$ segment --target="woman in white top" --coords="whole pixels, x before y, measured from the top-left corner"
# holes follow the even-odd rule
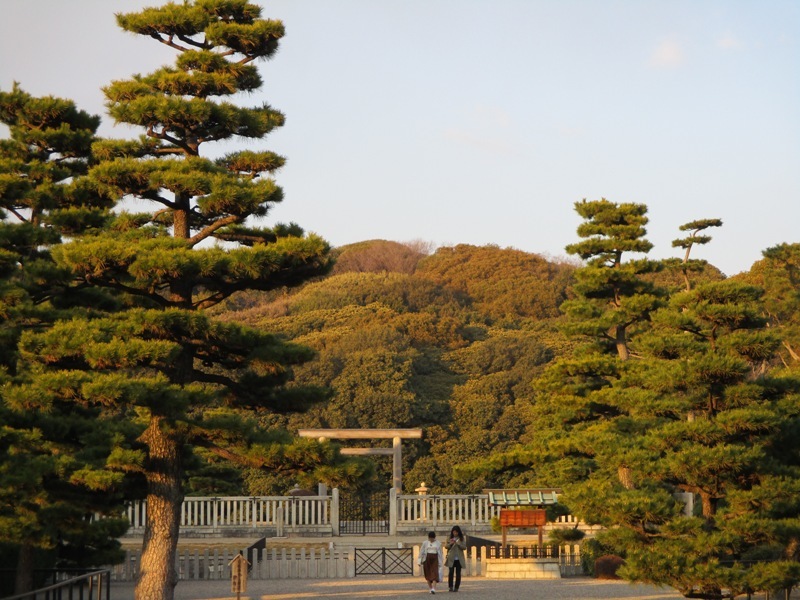
[[[428,539],[423,542],[420,552],[419,563],[423,568],[423,574],[429,586],[430,593],[435,595],[435,584],[440,581],[439,575],[440,567],[444,562],[442,544],[436,538],[435,532],[431,531],[428,535]]]

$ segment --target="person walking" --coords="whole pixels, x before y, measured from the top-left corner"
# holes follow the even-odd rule
[[[440,566],[444,564],[442,544],[436,538],[435,532],[431,531],[428,535],[428,539],[423,542],[420,550],[419,563],[423,569],[423,574],[429,586],[429,590],[431,594],[436,594],[435,589],[436,583],[440,581]]]
[[[461,571],[462,567],[466,562],[465,558],[466,542],[464,535],[459,526],[453,526],[445,546],[447,550],[447,556],[445,564],[448,568],[448,586],[450,592],[458,592],[461,581]]]

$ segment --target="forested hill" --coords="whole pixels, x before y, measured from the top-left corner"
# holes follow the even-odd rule
[[[534,406],[532,382],[544,366],[572,343],[558,331],[559,306],[567,297],[576,264],[511,249],[463,245],[441,248],[429,256],[423,247],[378,240],[337,248],[337,263],[331,275],[292,291],[242,294],[229,304],[220,317],[284,336],[313,348],[318,354],[316,360],[295,369],[296,383],[329,388],[331,398],[305,413],[266,416],[264,425],[294,430],[308,427],[367,428],[390,427],[423,427],[424,441],[404,443],[404,486],[411,491],[423,481],[436,492],[475,491],[500,483],[512,485],[515,481],[453,481],[453,466],[510,448],[530,435],[525,429]],[[249,484],[251,493],[270,493],[286,489],[292,482],[259,473]],[[381,480],[388,481],[389,459],[385,460],[386,477],[379,473]],[[715,269],[709,269],[710,278],[722,277]]]
[[[465,489],[450,478],[453,464],[509,447],[523,432],[524,414],[531,405],[531,381],[545,364],[568,343],[555,327],[575,267],[567,262],[550,260],[517,250],[463,245],[440,249],[428,256],[423,248],[386,241],[368,241],[337,249],[337,262],[332,274],[295,290],[269,294],[248,293],[237,297],[220,317],[285,336],[317,350],[317,359],[295,370],[297,384],[316,384],[330,389],[331,399],[302,414],[270,415],[268,425],[295,429],[303,427],[423,427],[425,440],[404,445],[404,485],[411,490],[423,481],[439,492]],[[258,485],[286,489],[285,483],[260,476]],[[469,489],[482,489],[484,481],[473,481]]]

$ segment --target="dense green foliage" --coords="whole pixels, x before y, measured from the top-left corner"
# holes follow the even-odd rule
[[[424,439],[404,444],[404,486],[408,493],[424,481],[434,493],[477,492],[487,487],[558,486],[575,515],[606,527],[591,549],[624,558],[620,574],[632,580],[673,586],[689,597],[715,599],[800,582],[800,244],[770,247],[748,273],[729,279],[691,252],[712,240],[706,231],[722,225],[720,219],[700,219],[681,226],[683,258],[649,260],[646,205],[602,200],[576,202],[579,240],[565,249],[581,262],[553,260],[514,249],[460,245],[430,252],[426,245],[373,240],[335,249],[295,224],[255,225],[284,194],[273,178],[285,158],[264,150],[240,150],[213,161],[202,155],[203,144],[238,137],[259,140],[285,121],[271,106],[241,107],[234,96],[258,90],[262,82],[254,61],[273,57],[284,32],[282,23],[261,18],[260,8],[246,0],[194,0],[117,16],[120,27],[176,50],[176,63],[104,88],[111,118],[144,130],[137,140],[97,140],[98,118],[79,111],[69,100],[31,97],[18,87],[0,94],[0,119],[12,132],[0,145],[0,532],[0,557],[10,550],[28,581],[37,552],[57,565],[93,565],[117,559],[122,496],[147,495],[148,516],[137,598],[172,598],[180,506],[185,494],[282,494],[294,484],[387,489],[390,461],[342,460],[336,445],[292,437],[297,428],[424,428]],[[118,203],[132,196],[143,212],[126,214]]]
[[[404,443],[404,487],[410,492],[423,481],[438,492],[479,491],[502,480],[454,478],[453,467],[472,458],[483,457],[514,444],[523,430],[520,414],[530,410],[532,391],[530,383],[541,368],[568,344],[555,326],[558,303],[563,299],[574,267],[515,250],[462,245],[417,258],[413,271],[407,259],[416,249],[377,240],[337,249],[339,259],[335,273],[297,290],[261,297],[246,293],[230,300],[224,318],[276,332],[317,350],[317,359],[295,369],[296,381],[328,388],[332,398],[303,414],[275,415],[264,425],[294,428],[329,427],[423,427],[425,440]],[[388,486],[390,463],[380,463],[376,487]]]
[[[659,267],[641,259],[622,261],[622,232],[630,249],[646,253],[644,209],[600,201],[576,205],[591,226],[578,231],[592,237],[590,246],[575,244],[589,262],[576,272],[575,298],[563,304],[568,318],[564,329],[588,342],[555,359],[535,382],[536,398],[528,435],[519,446],[465,466],[459,471],[464,477],[505,475],[565,489],[563,498],[577,516],[608,528],[597,538],[607,552],[625,557],[619,573],[628,579],[673,586],[688,597],[715,599],[772,587],[790,587],[798,581],[797,548],[800,541],[800,504],[797,500],[800,460],[800,383],[777,352],[780,347],[792,351],[792,326],[782,326],[774,315],[790,316],[793,299],[793,246],[784,245],[765,251],[765,261],[752,275],[722,281],[686,254],[681,262],[666,261],[667,268],[678,264],[684,285],[658,288],[647,272]],[[767,269],[775,270],[768,293],[741,280],[762,276]],[[695,231],[718,220],[705,220],[686,225]],[[688,249],[698,242],[696,237],[675,244]],[[625,223],[626,214],[636,214],[634,222]]]
[[[777,328],[780,332],[781,348],[778,354],[783,365],[794,370],[800,368],[800,243],[782,244],[765,250],[764,259],[754,264],[750,271],[736,278],[762,287],[765,291],[764,304],[771,325]]]
[[[20,339],[32,331],[46,329],[59,319],[72,318],[113,300],[77,289],[67,297],[68,274],[53,263],[50,250],[64,236],[78,237],[108,221],[107,202],[94,193],[82,177],[89,167],[90,151],[99,119],[77,109],[71,101],[50,97],[34,98],[15,85],[11,92],[0,92],[0,120],[10,128],[10,139],[0,141],[0,198],[3,220],[0,224],[0,337],[0,391],[0,539],[5,563],[17,566],[16,582],[1,592],[28,591],[34,584],[34,568],[99,566],[121,559],[118,538],[128,527],[120,516],[123,500],[122,477],[105,463],[117,436],[122,434],[125,425],[101,418],[100,411],[84,405],[77,405],[51,388],[58,388],[57,376],[44,372],[19,347]],[[91,515],[104,515],[101,521]]]
[[[201,312],[243,289],[270,290],[293,286],[330,269],[328,243],[293,224],[258,229],[247,219],[264,216],[283,194],[271,176],[285,159],[267,151],[238,151],[214,161],[201,156],[202,144],[236,136],[259,139],[283,123],[283,115],[268,106],[245,109],[221,98],[257,89],[262,83],[253,61],[272,57],[284,30],[280,22],[260,19],[260,8],[243,0],[201,0],[117,16],[122,28],[165,43],[179,53],[174,67],[164,67],[148,75],[111,83],[105,89],[108,111],[116,121],[142,127],[146,135],[134,141],[92,139],[98,121],[50,99],[32,101],[18,109],[20,90],[12,90],[3,113],[8,122],[38,113],[61,117],[59,135],[44,135],[52,129],[49,122],[33,127],[22,145],[19,136],[4,145],[3,214],[29,220],[27,226],[71,224],[76,235],[49,250],[50,283],[70,284],[59,294],[81,306],[40,326],[24,321],[8,338],[15,343],[3,360],[20,374],[4,392],[5,406],[21,413],[64,411],[120,426],[93,454],[114,477],[128,472],[147,493],[148,507],[137,598],[172,598],[176,577],[173,566],[187,470],[202,461],[231,460],[276,473],[304,472],[315,479],[335,483],[363,477],[363,468],[334,468],[341,460],[334,449],[311,441],[293,442],[284,431],[265,431],[257,426],[260,413],[299,411],[325,395],[312,388],[288,387],[293,367],[312,358],[313,351],[267,333],[219,322]],[[26,291],[13,272],[13,257],[5,257],[10,300]],[[102,212],[132,196],[145,213]],[[76,482],[90,476],[83,468],[70,475],[63,459],[53,466]],[[77,424],[71,432],[78,445],[91,440]],[[24,438],[8,438],[9,453],[22,446]],[[82,151],[54,145],[68,138]],[[88,302],[87,289],[104,302]],[[212,240],[234,243],[236,247],[208,244]]]

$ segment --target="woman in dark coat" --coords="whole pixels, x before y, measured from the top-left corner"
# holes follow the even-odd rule
[[[461,569],[466,563],[465,557],[466,543],[465,537],[459,526],[454,526],[451,531],[450,536],[445,545],[447,552],[447,556],[445,564],[449,569],[448,574],[448,583],[449,591],[454,592],[458,592],[461,581]]]

